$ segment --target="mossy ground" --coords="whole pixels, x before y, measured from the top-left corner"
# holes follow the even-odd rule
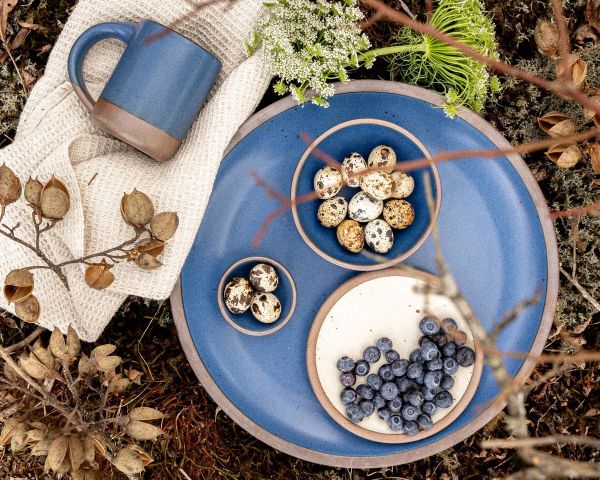
[[[130,365],[144,372],[145,381],[136,400],[165,411],[169,416],[164,425],[167,436],[161,441],[148,446],[156,461],[148,468],[145,478],[162,479],[234,479],[315,479],[348,480],[389,478],[432,479],[484,479],[504,476],[521,467],[511,451],[479,449],[481,439],[504,435],[499,418],[475,435],[451,449],[425,460],[394,468],[360,471],[327,468],[298,460],[267,447],[234,424],[210,399],[197,381],[179,345],[167,302],[160,303],[131,298],[124,305],[99,341],[115,343]],[[600,403],[598,366],[588,364],[573,367],[568,373],[535,389],[528,402],[531,433],[537,435],[559,433],[599,435],[598,410],[592,410]],[[499,48],[502,58],[538,74],[553,76],[553,64],[536,52],[532,37],[536,21],[540,18],[550,18],[549,2],[522,0],[485,0],[496,24]],[[485,116],[514,143],[544,138],[535,121],[538,116],[552,110],[568,111],[579,118],[580,108],[522,82],[504,79],[504,90],[496,102],[488,106]],[[76,0],[35,0],[14,10],[10,18],[9,38],[19,29],[17,21],[26,20],[42,27],[31,32],[24,44],[13,52],[17,65],[31,76],[33,81],[42,74],[48,53],[44,47],[54,42]],[[586,204],[599,198],[600,176],[593,173],[587,159],[571,170],[559,169],[539,153],[525,157],[553,210]],[[576,239],[577,279],[596,298],[600,298],[600,218],[584,217],[578,222],[578,236],[573,237],[574,227],[570,220],[555,222],[561,262],[570,271],[573,255],[573,240]],[[598,324],[600,316],[572,285],[562,278],[556,325],[573,336],[568,346],[554,328],[546,347],[548,351],[564,351],[584,343],[586,348],[598,350],[600,343]],[[12,64],[8,59],[0,67],[0,147],[11,141],[26,94]],[[6,454],[0,462],[0,477],[46,478],[41,465],[27,458],[11,459]],[[0,338],[5,345],[17,341],[29,328],[0,313],[4,323],[0,330]],[[598,462],[598,453],[589,448],[563,447],[550,449],[568,458]],[[600,49],[588,48],[581,55],[588,61],[590,86],[600,78]],[[580,0],[567,2],[565,8],[571,32],[581,24],[585,3]],[[380,22],[368,32],[378,46],[386,45],[394,26]],[[355,78],[390,78],[383,61],[372,70],[356,72]],[[269,91],[260,106],[265,106],[277,98]],[[416,12],[422,2],[406,2]],[[534,372],[534,377],[543,372],[542,368]],[[399,6],[395,0],[389,0],[390,5]],[[107,471],[102,478],[113,478]]]

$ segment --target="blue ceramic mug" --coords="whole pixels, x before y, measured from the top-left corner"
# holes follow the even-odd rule
[[[155,22],[147,20],[139,24],[114,22],[98,24],[85,31],[74,43],[68,59],[68,73],[75,91],[91,114],[92,119],[99,127],[157,160],[165,161],[174,155],[201,108],[221,68],[221,63],[211,54],[190,40]],[[84,83],[82,68],[85,56],[94,44],[106,38],[115,38],[126,44],[126,49],[97,101],[93,100]]]

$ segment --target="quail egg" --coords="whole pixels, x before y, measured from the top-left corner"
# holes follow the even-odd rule
[[[343,183],[342,174],[337,169],[327,166],[317,171],[314,178],[314,189],[317,195],[321,199],[328,199],[335,196],[341,189]]]
[[[366,244],[374,251],[378,253],[386,253],[390,251],[393,245],[394,237],[392,229],[383,219],[375,219],[367,224],[364,231]]]
[[[405,229],[413,223],[415,218],[415,213],[413,207],[408,201],[401,199],[393,199],[385,203],[383,213],[384,220],[393,228],[398,229]]]
[[[259,263],[252,268],[249,275],[249,279],[254,289],[260,292],[272,292],[277,289],[279,282],[279,278],[277,272],[273,266],[263,263]]]
[[[342,164],[342,173],[343,181],[350,187],[356,188],[360,186],[360,177],[358,176],[349,177],[350,174],[357,174],[362,171],[367,169],[367,164],[363,156],[356,152],[354,152],[347,156],[344,160]]]
[[[339,242],[344,248],[353,253],[358,253],[364,248],[364,234],[363,229],[357,221],[350,219],[346,219],[337,228],[337,238]]]
[[[258,292],[253,295],[251,306],[251,311],[256,319],[263,323],[273,323],[279,319],[281,312],[281,304],[278,298],[273,293],[265,292]]]
[[[374,199],[363,191],[360,191],[349,201],[348,212],[350,218],[359,222],[368,222],[380,216],[383,210],[383,201]]]
[[[345,219],[348,209],[348,204],[345,198],[339,196],[323,201],[319,207],[317,214],[317,218],[322,225],[328,228],[336,227]]]
[[[251,283],[247,279],[240,277],[236,277],[227,283],[224,289],[224,302],[229,311],[234,314],[241,314],[247,311],[250,307],[252,302],[253,290]]]
[[[412,194],[415,185],[413,177],[404,173],[399,171],[394,171],[391,175],[393,182],[393,187],[391,197],[392,198],[400,199],[405,198]]]
[[[360,180],[360,185],[363,191],[367,193],[376,200],[385,200],[391,197],[393,186],[393,181],[391,175],[388,173],[377,171],[372,171],[362,176]]]
[[[368,168],[377,168],[384,172],[391,173],[394,169],[396,162],[396,153],[391,147],[383,145],[379,145],[372,150],[368,158]]]

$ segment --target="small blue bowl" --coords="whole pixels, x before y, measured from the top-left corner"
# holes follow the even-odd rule
[[[369,271],[383,269],[398,263],[410,256],[422,245],[431,232],[441,207],[441,184],[438,169],[433,161],[419,169],[407,172],[414,177],[415,187],[413,192],[406,200],[411,203],[415,211],[415,219],[413,224],[404,230],[394,231],[394,243],[392,249],[385,255],[372,253],[366,247],[361,253],[355,254],[347,251],[337,242],[336,229],[323,227],[317,219],[317,213],[321,200],[317,199],[305,202],[297,200],[309,195],[314,191],[313,182],[316,172],[326,164],[312,153],[317,148],[340,162],[351,152],[359,152],[366,160],[373,148],[379,145],[387,145],[393,148],[397,156],[397,164],[423,158],[431,159],[431,154],[417,138],[405,129],[394,123],[377,119],[364,118],[351,120],[338,124],[326,131],[310,144],[303,154],[296,168],[292,181],[291,193],[293,218],[299,233],[310,248],[327,261],[344,268],[360,271]],[[434,211],[432,216],[427,204],[425,181],[428,172],[434,201]],[[346,187],[339,194],[349,201],[359,189]]]
[[[296,307],[297,299],[297,291],[295,283],[289,271],[280,263],[268,257],[253,256],[240,259],[230,266],[222,275],[217,291],[219,309],[223,317],[232,327],[245,334],[255,336],[262,336],[272,334],[285,326],[292,317]],[[251,269],[258,263],[265,263],[274,267],[279,276],[279,284],[277,289],[272,293],[277,296],[281,304],[282,310],[280,318],[275,322],[268,324],[263,323],[256,319],[249,310],[242,314],[234,315],[227,308],[224,302],[223,294],[225,285],[234,277],[241,277],[248,278]]]

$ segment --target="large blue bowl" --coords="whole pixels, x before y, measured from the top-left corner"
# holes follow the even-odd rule
[[[292,180],[292,211],[295,223],[301,236],[311,249],[326,260],[341,267],[362,271],[377,270],[391,266],[404,260],[416,251],[428,237],[439,212],[441,201],[441,185],[437,166],[432,161],[422,168],[409,172],[415,180],[415,187],[413,192],[406,200],[410,202],[415,211],[415,220],[407,229],[394,231],[394,241],[392,249],[384,255],[371,254],[367,249],[359,253],[352,253],[344,249],[337,241],[336,230],[323,227],[317,219],[317,212],[321,201],[317,199],[303,202],[297,201],[302,198],[309,198],[313,190],[313,180],[317,171],[325,165],[324,161],[314,153],[320,151],[340,162],[351,152],[358,152],[366,159],[373,148],[379,145],[386,145],[392,147],[396,153],[399,168],[403,163],[421,159],[428,160],[431,156],[425,146],[410,132],[396,123],[374,118],[359,118],[340,123],[326,130],[307,147],[299,161]],[[435,205],[433,215],[429,211],[426,194],[426,183],[428,177]],[[345,187],[340,193],[348,202],[359,190],[355,188]]]

